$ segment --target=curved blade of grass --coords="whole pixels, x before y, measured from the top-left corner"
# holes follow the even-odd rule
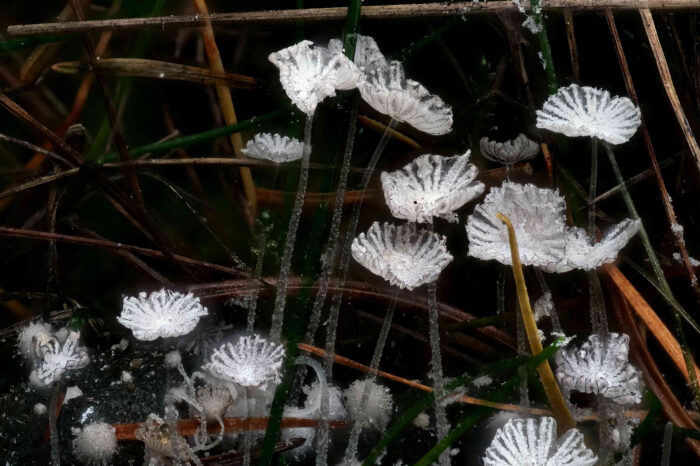
[[[129,153],[132,158],[151,153],[167,151],[174,149],[183,148],[202,143],[214,139],[253,128],[263,123],[285,115],[290,110],[286,108],[255,117],[238,123],[191,135],[172,139],[162,142],[148,144],[134,147],[129,149]],[[119,159],[116,152],[105,154],[100,160],[100,162],[112,162]]]
[[[518,294],[518,298],[525,327],[533,356],[543,351],[539,337],[535,318],[531,307],[520,260],[517,241],[514,229],[508,217],[500,213],[496,216],[507,226],[511,251],[512,265]],[[544,361],[538,368],[538,373],[558,425],[559,429],[563,432],[575,427],[575,423],[548,362]]]
[[[396,423],[393,424],[375,446],[363,462],[361,466],[371,466],[390,444],[394,442],[405,428],[408,427],[419,414],[429,408],[435,401],[435,392],[430,392],[422,397],[407,410],[403,414]],[[554,343],[543,350],[544,351],[534,358],[524,357],[513,358],[486,366],[470,376],[462,376],[445,385],[445,391],[448,393],[466,384],[479,377],[519,367],[523,365],[532,365],[533,368],[537,365],[554,354],[558,346]],[[519,382],[519,377],[516,375],[517,380],[512,386]],[[491,396],[488,401],[495,401]]]

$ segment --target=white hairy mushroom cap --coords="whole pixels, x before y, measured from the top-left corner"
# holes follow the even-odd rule
[[[138,340],[147,341],[152,341],[158,338],[176,337],[189,334],[195,328],[201,317],[208,315],[207,308],[200,304],[200,300],[191,293],[185,295],[178,292],[163,289],[149,294],[142,292],[136,297],[124,297],[122,313],[117,318],[118,322],[130,329]]]
[[[612,400],[621,405],[632,405],[641,402],[642,380],[639,371],[628,362],[629,344],[629,336],[625,334],[611,333],[605,338],[593,333],[580,347],[562,348],[554,355],[557,366],[556,375],[564,390],[595,394]]]
[[[297,139],[291,138],[277,134],[265,133],[260,133],[255,135],[253,139],[249,140],[246,145],[242,150],[245,155],[252,158],[266,160],[278,163],[282,163],[289,162],[301,159],[303,155],[303,143]]]
[[[66,372],[81,369],[87,366],[90,360],[85,348],[77,344],[80,336],[79,332],[70,331],[64,342],[60,342],[58,338],[53,337],[43,345],[37,346],[37,351],[40,357],[37,367],[30,373],[30,381],[33,385],[41,387],[50,385],[54,382],[59,380]]]
[[[512,165],[524,161],[533,159],[540,152],[540,147],[538,143],[530,139],[525,135],[521,133],[515,139],[502,142],[490,140],[486,137],[480,138],[480,149],[482,156],[491,161],[507,165]]]
[[[296,44],[273,53],[269,54],[269,61],[279,68],[281,83],[288,96],[299,109],[308,115],[313,115],[317,105],[327,97],[335,96],[336,90],[345,90],[354,88],[361,77],[361,73],[353,62],[341,53],[334,53],[324,47],[315,46],[311,41],[305,40]]]
[[[381,52],[375,40],[369,36],[358,34],[355,50],[354,61],[355,65],[363,72],[373,68],[388,66],[387,60]],[[338,39],[330,39],[328,47],[332,53],[344,53],[343,42]]]
[[[474,165],[468,163],[470,155],[469,150],[465,154],[452,157],[428,154],[420,156],[400,170],[381,173],[381,181],[386,201],[394,217],[420,223],[432,223],[433,217],[440,217],[455,223],[459,217],[453,212],[485,191],[483,183],[474,180],[478,171]]]
[[[560,133],[570,137],[582,136],[597,137],[611,144],[620,144],[628,141],[636,131],[641,122],[641,113],[628,97],[612,97],[608,91],[596,88],[572,84],[569,86],[560,88],[557,93],[549,97],[543,105],[542,109],[537,111],[537,127]]]
[[[520,258],[523,264],[536,266],[547,272],[562,273],[576,269],[591,270],[614,260],[618,253],[637,232],[642,224],[637,220],[625,220],[610,228],[600,243],[592,244],[582,229],[566,227],[565,204],[564,198],[557,191],[526,184],[507,182],[500,187],[493,188],[468,218],[466,228],[469,241],[469,255],[484,260],[496,260],[506,265],[511,265],[511,254],[507,228],[497,217],[498,212],[510,219],[516,234]]]
[[[571,429],[557,440],[556,429],[556,421],[550,417],[544,417],[538,420],[530,418],[526,419],[511,419],[502,427],[498,429],[483,459],[485,466],[592,466],[597,462],[597,458],[592,451],[585,446],[582,433],[576,429]]]
[[[355,422],[359,422],[363,427],[375,429],[379,431],[384,431],[391,416],[394,406],[394,402],[391,394],[388,388],[369,380],[364,379],[353,382],[345,391],[346,406],[349,416]],[[369,385],[369,395],[367,405],[363,407],[361,403],[365,387]]]
[[[86,465],[100,466],[110,464],[111,460],[117,449],[117,441],[115,433],[115,428],[109,424],[101,422],[97,423],[87,424],[75,434],[73,441],[73,453],[80,462]]]
[[[215,349],[208,362],[203,366],[203,370],[215,377],[247,387],[264,387],[270,382],[275,382],[279,380],[281,366],[284,356],[284,347],[269,341],[257,335],[239,337],[235,343],[225,343],[219,349]]]
[[[451,107],[444,102],[440,97],[430,94],[428,90],[418,82],[406,78],[402,64],[397,61],[392,61],[388,66],[371,69],[365,76],[358,85],[362,98],[377,111],[387,115],[400,122],[404,122],[423,132],[434,135],[441,135],[449,133],[452,129],[453,118]]]
[[[411,223],[398,226],[388,223],[382,223],[374,222],[366,233],[362,233],[353,240],[351,247],[352,256],[360,264],[375,274],[380,276],[392,284],[401,288],[413,289],[424,284],[434,282],[446,266],[452,261],[453,257],[447,250],[445,237],[421,228],[417,228],[415,224]]]
[[[19,331],[17,343],[20,354],[26,359],[30,360],[36,357],[36,348],[47,343],[53,336],[51,325],[47,323],[38,321],[30,323]]]

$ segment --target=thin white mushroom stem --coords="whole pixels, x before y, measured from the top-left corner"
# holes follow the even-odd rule
[[[589,185],[588,223],[588,232],[590,241],[594,244],[596,243],[595,234],[595,218],[597,182],[598,170],[598,140],[595,136],[591,138],[591,171]]]
[[[310,164],[311,142],[313,114],[307,115],[304,132],[304,144],[297,190],[288,226],[277,287],[270,334],[271,341],[279,343],[281,335],[283,322],[283,317],[287,294],[287,287],[289,280],[292,258],[296,241],[297,232],[299,224],[306,192]]]
[[[449,431],[449,427],[444,406],[442,400],[445,394],[440,346],[439,326],[436,291],[436,282],[428,283],[428,306],[429,328],[429,335],[431,350],[431,376],[433,380],[433,387],[435,395],[435,411],[437,431],[437,438],[438,442],[445,438]],[[441,466],[450,466],[450,461],[449,450],[446,450],[440,454],[439,460]]]
[[[252,434],[251,430],[248,425],[244,434],[244,451],[243,466],[250,466],[251,460]],[[246,420],[248,423],[252,416],[252,399],[250,391],[250,387],[245,387],[246,405]]]
[[[51,391],[49,413],[49,426],[51,450],[51,461],[54,466],[60,466],[60,457],[59,438],[57,430],[57,424],[58,408],[61,384],[59,380],[53,384]]]
[[[365,382],[360,403],[360,412],[364,412],[368,404],[372,388],[387,339],[390,331],[397,302],[398,288],[393,293],[393,298],[387,309],[386,313],[374,351],[370,365],[370,370]],[[350,436],[344,457],[343,463],[348,464],[356,457],[360,434],[362,429],[362,422],[354,422],[351,431]]]
[[[337,276],[338,288],[342,290],[346,279],[351,256],[351,245],[354,238],[358,224],[365,193],[370,181],[372,173],[390,138],[391,132],[399,122],[392,118],[385,130],[376,148],[371,157],[361,182],[359,198],[353,209],[349,225],[347,229]],[[332,380],[333,355],[335,351],[336,334],[339,314],[343,293],[339,292],[334,293],[328,320],[325,349],[327,356],[325,362],[326,376],[328,380]],[[318,453],[316,459],[316,466],[325,466],[327,462],[329,431],[329,408],[328,397],[323,397],[321,408],[321,421],[317,430],[318,434]]]

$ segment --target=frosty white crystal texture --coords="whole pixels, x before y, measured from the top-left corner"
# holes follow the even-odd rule
[[[358,85],[362,98],[377,111],[387,115],[400,122],[405,122],[419,130],[434,135],[448,134],[452,129],[453,116],[451,107],[444,103],[440,97],[430,94],[427,89],[417,82],[406,78],[402,64],[397,61],[392,61],[389,66],[372,69],[368,72]]]
[[[364,427],[375,429],[379,431],[384,431],[390,418],[394,405],[394,401],[388,388],[384,386],[367,379],[354,381],[345,391],[346,406],[349,415],[354,422],[359,422]],[[364,390],[368,383],[370,387],[370,391],[367,405],[363,408],[361,403]]]
[[[464,155],[451,157],[428,154],[422,155],[401,169],[394,172],[384,172],[380,175],[386,201],[394,217],[421,223],[425,222],[432,223],[433,217],[440,217],[455,223],[458,219],[454,211],[484,192],[484,184],[475,180],[477,173],[476,167],[468,163],[471,152],[467,151]]]
[[[582,228],[570,228],[567,233],[566,250],[566,254],[567,262],[571,264],[573,268],[579,268],[589,270],[599,267],[600,265],[614,261],[618,253],[641,228],[641,222],[638,220],[627,219],[613,226],[608,229],[600,242],[592,245],[588,235]]]
[[[354,63],[341,53],[331,51],[324,47],[314,46],[311,41],[304,40],[294,45],[270,54],[268,60],[279,68],[281,83],[288,96],[299,109],[308,115],[312,115],[318,104],[327,97],[334,96],[336,91],[350,89],[356,86],[361,73]]]
[[[620,144],[629,140],[641,123],[641,113],[628,97],[612,97],[608,91],[590,87],[573,84],[566,87],[561,88],[546,100],[541,110],[537,111],[537,127],[560,133],[570,137],[581,136],[596,137],[613,144]]]
[[[277,134],[265,133],[258,133],[253,139],[248,141],[245,148],[241,150],[246,156],[257,159],[261,159],[279,163],[289,162],[301,159],[303,154],[303,143],[297,139],[291,138]]]
[[[506,182],[500,187],[491,189],[482,203],[476,206],[473,214],[468,217],[467,230],[469,241],[469,255],[485,260],[494,259],[506,265],[511,265],[511,255],[507,228],[497,217],[498,212],[504,214],[511,220],[516,234],[521,262],[526,265],[536,265],[548,271],[565,258],[565,199],[554,190],[539,188],[531,184],[521,184]]]
[[[264,387],[270,382],[279,380],[279,373],[284,355],[284,347],[268,341],[257,335],[239,337],[235,344],[226,343],[214,351],[210,358],[209,362],[204,365],[203,369],[212,375],[221,379],[233,382],[246,387]]]
[[[388,223],[382,223],[374,222],[366,233],[362,233],[353,240],[351,247],[352,255],[355,260],[375,274],[380,276],[392,284],[401,288],[413,289],[424,284],[435,281],[444,268],[452,261],[453,257],[447,250],[444,237],[426,230],[417,228],[415,224],[410,223],[398,226]]]
[[[559,350],[555,357],[557,366],[556,375],[564,390],[596,394],[610,399],[622,405],[632,405],[640,402],[642,383],[639,371],[628,362],[629,338],[626,334],[611,333],[604,340],[599,334],[592,334],[579,348],[567,348]]]
[[[74,433],[75,437],[73,440],[73,452],[80,462],[86,465],[105,466],[110,463],[113,456],[116,452],[117,448],[117,441],[115,433],[115,428],[106,423],[93,423],[86,425],[81,429]]]
[[[136,339],[144,341],[152,341],[158,338],[175,337],[188,334],[195,328],[201,317],[208,314],[207,309],[200,304],[200,299],[189,293],[185,295],[178,292],[163,289],[147,295],[144,291],[137,297],[125,297],[123,301],[123,310],[117,320],[126,327],[132,330]]]
[[[557,440],[556,429],[556,421],[550,417],[544,417],[538,420],[530,418],[526,419],[511,419],[502,427],[498,429],[483,459],[485,466],[593,466],[597,461],[597,457],[585,446],[581,432],[576,429],[571,429]]]
[[[639,229],[641,224],[638,220],[626,220],[610,228],[600,243],[592,244],[580,228],[567,228],[566,223],[564,198],[555,190],[537,187],[531,184],[522,184],[507,182],[500,187],[493,188],[468,218],[466,227],[469,240],[469,255],[484,260],[496,260],[506,265],[511,265],[511,254],[507,228],[496,216],[501,213],[509,217],[516,234],[521,262],[525,265],[534,265],[545,271],[561,273],[576,269],[590,270],[613,261],[619,251]]]
[[[31,359],[36,356],[36,348],[47,343],[53,336],[51,325],[43,322],[31,322],[20,330],[18,334],[18,339],[17,343],[20,354],[27,359]]]
[[[491,140],[485,137],[480,138],[480,149],[482,156],[491,161],[507,165],[512,165],[524,161],[533,159],[539,152],[540,148],[538,143],[530,139],[525,134],[519,134],[515,139],[502,142]]]
[[[228,407],[232,405],[234,400],[229,389],[222,384],[214,383],[209,383],[197,389],[196,394],[196,400],[202,408],[202,411],[207,421],[211,422],[223,417]]]
[[[78,345],[79,336],[79,332],[70,332],[65,341],[61,342],[58,338],[54,337],[44,344],[37,347],[37,352],[41,360],[30,376],[30,380],[41,386],[47,386],[60,379],[66,372],[83,368],[87,366],[90,360],[88,355],[84,347]]]
[[[385,67],[389,64],[381,52],[376,42],[372,37],[358,34],[355,51],[354,62],[359,69],[364,72],[374,68]],[[343,42],[337,39],[330,39],[328,47],[332,53],[344,53]]]

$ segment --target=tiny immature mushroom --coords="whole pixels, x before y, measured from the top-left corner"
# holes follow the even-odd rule
[[[117,450],[117,441],[114,427],[107,423],[100,422],[85,425],[74,432],[73,449],[74,454],[82,464],[93,466],[104,466],[111,464],[111,460]]]
[[[88,365],[90,359],[84,347],[77,344],[80,336],[79,332],[70,331],[64,342],[53,336],[49,341],[42,345],[37,345],[37,352],[40,357],[40,361],[30,375],[30,379],[33,384],[40,386],[47,386],[61,379],[66,372],[82,369]]]
[[[353,382],[345,391],[346,404],[349,416],[356,422],[360,423],[362,426],[380,431],[384,431],[390,419],[394,406],[394,402],[391,394],[388,388],[369,379],[364,379]],[[370,385],[369,400],[363,410],[361,401],[366,384]]]
[[[337,90],[346,90],[354,88],[361,77],[361,73],[355,64],[343,54],[338,52],[333,52],[324,47],[316,46],[310,41],[305,40],[296,44],[272,53],[268,57],[270,62],[279,68],[281,83],[288,96],[301,111],[308,115],[313,115],[318,104],[326,98],[334,96]]]
[[[557,423],[552,417],[544,417],[538,420],[530,418],[524,419],[509,419],[505,425],[498,429],[483,458],[484,466],[593,466],[598,460],[594,453],[585,446],[582,432],[577,429],[571,429],[558,439],[556,433]]]
[[[459,217],[453,212],[485,191],[483,183],[474,180],[478,171],[474,165],[468,163],[470,155],[468,150],[464,155],[450,157],[428,154],[422,155],[401,169],[393,172],[384,172],[380,175],[386,201],[394,217],[421,223],[425,222],[432,223],[433,217],[440,217],[455,223]]]
[[[36,355],[35,348],[46,344],[53,336],[51,325],[43,322],[31,322],[20,330],[18,334],[17,343],[20,354],[27,360],[32,360]]]
[[[235,343],[225,343],[219,349],[215,349],[208,362],[203,366],[203,370],[215,377],[227,381],[233,382],[245,387],[264,387],[271,382],[277,382],[279,378],[279,372],[284,356],[284,346],[269,341],[257,335],[239,337]]]
[[[351,247],[352,256],[359,263],[375,274],[380,276],[393,285],[411,290],[421,285],[435,281],[446,266],[452,261],[453,257],[447,250],[444,237],[424,229],[417,228],[416,224],[410,223],[398,226],[388,223],[382,223],[374,222],[366,233],[362,233],[353,240]]]
[[[579,348],[564,348],[558,351],[555,357],[557,368],[556,375],[564,390],[595,394],[609,399],[621,405],[632,405],[641,402],[642,381],[640,371],[630,364],[628,360],[629,346],[629,336],[625,334],[609,333],[607,338],[594,333]]]
[[[560,89],[546,100],[541,109],[537,111],[537,127],[566,135],[570,137],[582,136],[595,137],[614,145],[621,144],[629,140],[636,131],[641,122],[641,113],[628,97],[612,97],[608,91],[591,87],[572,84]]]
[[[277,134],[265,133],[259,133],[252,139],[247,142],[246,147],[241,151],[247,156],[256,159],[268,160],[277,163],[282,163],[289,162],[301,159],[303,155],[303,143],[297,139],[291,138]]]
[[[183,460],[187,463],[197,457],[192,452],[186,440],[177,433],[172,431],[170,427],[158,416],[154,414],[150,414],[147,420],[140,426],[136,429],[135,434],[136,439],[142,441],[145,446],[145,464],[162,464],[163,459],[175,459],[177,464],[182,464]],[[172,445],[174,440],[177,445]]]
[[[358,85],[362,98],[378,112],[385,114],[398,121],[407,123],[420,131],[433,135],[442,135],[451,132],[453,120],[452,109],[439,97],[430,93],[424,86],[417,82],[406,78],[402,64],[397,61],[392,61],[388,66],[371,69]]]
[[[503,142],[495,141],[483,136],[480,140],[480,150],[483,157],[491,161],[511,166],[517,163],[533,159],[540,152],[540,147],[538,143],[530,139],[524,134],[521,133],[514,139]]]
[[[123,301],[123,308],[121,315],[117,317],[118,322],[130,329],[138,340],[151,341],[161,338],[176,337],[189,334],[196,326],[200,318],[208,314],[206,307],[202,306],[199,299],[191,293],[185,295],[178,292],[163,289],[146,295],[144,291],[136,297],[125,297]]]

